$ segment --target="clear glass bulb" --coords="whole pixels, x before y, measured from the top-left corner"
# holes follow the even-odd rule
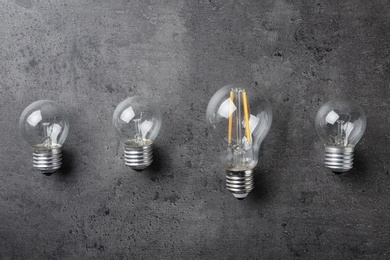
[[[210,100],[207,108],[206,119],[211,133],[219,146],[221,154],[221,160],[226,170],[226,181],[227,189],[232,192],[235,197],[239,199],[244,199],[253,188],[253,167],[257,166],[260,146],[269,131],[272,121],[272,110],[269,102],[259,90],[255,88],[244,87],[239,85],[229,85],[222,88],[215,93]]]
[[[68,136],[69,126],[69,121],[65,110],[55,102],[48,100],[41,100],[33,103],[26,107],[22,113],[19,121],[19,125],[23,138],[32,146],[33,150],[34,168],[47,175],[50,175],[60,168],[62,163],[62,146]]]
[[[343,100],[334,100],[328,102],[321,107],[317,113],[315,121],[316,130],[319,136],[325,145],[325,156],[324,163],[326,167],[336,173],[349,171],[353,167],[354,149],[355,146],[364,134],[366,127],[366,116],[364,110],[355,102]]]
[[[151,164],[153,160],[153,153],[152,146],[155,139],[158,135],[162,124],[161,110],[150,101],[139,96],[134,96],[121,102],[114,111],[112,124],[125,147],[125,164],[135,170],[143,170]]]

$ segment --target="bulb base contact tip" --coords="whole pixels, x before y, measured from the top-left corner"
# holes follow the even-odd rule
[[[135,146],[125,145],[125,149],[124,156],[126,166],[128,166],[134,170],[139,171],[141,171],[148,167],[153,161],[153,146],[151,142],[150,142],[140,146]]]
[[[34,148],[33,155],[33,165],[35,169],[40,171],[44,174],[49,176],[59,169],[61,168],[62,162],[62,151],[61,147],[58,147],[54,148],[44,148],[46,149],[40,148]]]
[[[326,146],[325,149],[325,157],[324,161],[325,167],[329,168],[332,172],[336,173],[341,173],[346,172],[353,168],[354,151],[354,147],[332,147]]]
[[[229,191],[239,200],[241,200],[245,199],[249,192],[253,189],[254,185],[253,171],[251,170],[239,171],[231,171],[227,170],[226,173],[226,186]]]

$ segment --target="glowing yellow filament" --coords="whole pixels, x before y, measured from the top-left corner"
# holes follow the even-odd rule
[[[228,134],[228,144],[231,144],[232,138],[232,126],[233,120],[232,116],[233,110],[234,94],[234,93],[232,90],[230,93],[230,98],[231,100],[229,106],[229,117]]]
[[[244,112],[245,119],[246,131],[246,136],[249,144],[251,141],[250,130],[249,119],[248,106],[246,93],[244,90],[242,93],[243,102]]]

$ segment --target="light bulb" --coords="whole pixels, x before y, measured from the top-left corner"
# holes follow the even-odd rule
[[[315,121],[316,130],[319,136],[325,144],[325,154],[324,163],[326,167],[336,173],[346,172],[353,167],[354,152],[354,148],[365,132],[366,126],[366,117],[365,113],[359,104],[351,101],[341,100],[336,100],[328,102],[321,107],[317,113]]]
[[[133,96],[121,102],[114,111],[112,124],[121,140],[124,144],[125,148],[124,156],[125,160],[125,164],[135,170],[143,170],[151,164],[153,160],[153,151],[152,147],[155,139],[158,135],[162,124],[162,119],[160,111],[152,102],[139,96]]]
[[[62,147],[68,135],[69,127],[69,122],[65,110],[55,102],[47,100],[41,100],[33,103],[26,107],[22,113],[19,121],[19,125],[23,138],[33,147],[33,162],[34,168],[47,175],[50,175],[60,168],[62,163]]]
[[[272,120],[272,110],[270,104],[258,89],[245,87],[238,85],[228,85],[218,90],[211,98],[207,107],[206,120],[213,137],[219,145],[222,163],[226,170],[226,185],[228,190],[238,199],[244,199],[253,188],[254,184],[253,175],[253,168],[257,166],[260,146],[271,126]]]

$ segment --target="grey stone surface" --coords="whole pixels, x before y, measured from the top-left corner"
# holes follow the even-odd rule
[[[265,1],[218,0],[198,1],[128,1],[98,0],[78,1],[0,0],[0,144],[0,259],[319,259],[390,259],[390,164],[389,159],[390,97],[390,3],[386,1],[291,1],[287,0]],[[261,87],[272,103],[274,115],[272,128],[261,149],[260,162],[256,170],[256,188],[244,201],[237,201],[224,187],[224,171],[219,162],[214,143],[206,132],[205,111],[209,98],[218,88],[233,82],[243,82]],[[367,132],[356,148],[356,163],[353,171],[337,176],[322,166],[323,146],[315,132],[314,118],[319,106],[336,96],[350,98],[360,103],[369,116]],[[65,106],[70,115],[71,131],[64,148],[65,163],[61,171],[48,178],[32,169],[32,150],[21,138],[18,128],[19,113],[29,104],[38,99],[51,99]],[[116,105],[125,98],[137,94],[152,98],[162,108],[164,123],[156,144],[154,165],[141,173],[125,168],[123,161],[123,149],[111,126],[111,118]]]

